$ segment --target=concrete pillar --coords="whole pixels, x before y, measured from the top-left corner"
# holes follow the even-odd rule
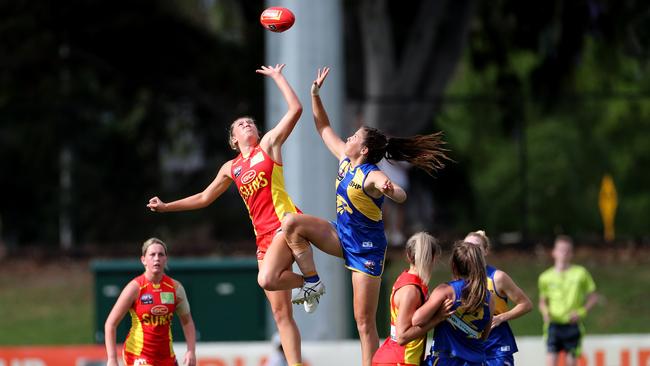
[[[292,198],[303,212],[329,220],[335,220],[335,176],[337,169],[337,161],[326,148],[315,130],[311,110],[310,87],[316,76],[317,68],[325,65],[332,68],[321,94],[333,127],[340,135],[348,132],[342,128],[344,99],[344,77],[342,21],[342,4],[340,0],[303,1],[298,0],[266,1],[267,6],[281,6],[290,9],[296,17],[294,27],[282,33],[266,32],[266,65],[286,63],[283,72],[303,103],[304,112],[294,131],[284,145],[283,151],[284,171],[287,189]],[[294,306],[294,314],[300,328],[303,340],[341,339],[350,335],[351,301],[347,296],[350,280],[350,272],[344,267],[342,259],[329,256],[315,249],[315,258],[318,271],[326,286],[327,292],[320,302],[319,307],[315,313],[307,315],[301,307]],[[286,104],[272,81],[266,80],[266,121],[274,126],[286,110]],[[297,265],[293,269],[298,272]]]

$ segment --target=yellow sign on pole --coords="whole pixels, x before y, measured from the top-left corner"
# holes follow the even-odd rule
[[[617,201],[617,194],[613,179],[609,174],[603,175],[599,196],[599,206],[604,228],[604,239],[607,241],[612,241],[615,237],[614,220],[618,202]]]

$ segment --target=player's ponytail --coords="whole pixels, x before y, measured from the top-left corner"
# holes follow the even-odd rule
[[[441,250],[436,238],[425,232],[418,232],[409,238],[406,244],[406,253],[409,263],[415,267],[418,275],[422,280],[424,284],[428,284],[430,280],[433,261],[440,255]]]
[[[425,171],[431,175],[436,171],[444,167],[444,161],[449,159],[446,155],[447,149],[442,147],[445,143],[442,137],[442,132],[425,135],[418,135],[410,137],[388,137],[376,128],[364,126],[363,128],[366,134],[364,144],[368,149],[368,154],[366,158],[366,163],[376,164],[383,158],[390,160],[405,161]]]
[[[451,265],[454,277],[464,279],[466,283],[461,295],[461,303],[460,310],[465,313],[477,311],[485,302],[487,293],[487,278],[486,274],[484,256],[481,248],[474,244],[466,242],[457,242],[452,249]]]

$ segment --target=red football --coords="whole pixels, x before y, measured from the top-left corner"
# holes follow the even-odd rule
[[[260,23],[266,28],[271,31],[276,32],[283,32],[290,28],[294,24],[295,20],[295,16],[289,9],[282,7],[269,7],[263,11],[260,17]]]

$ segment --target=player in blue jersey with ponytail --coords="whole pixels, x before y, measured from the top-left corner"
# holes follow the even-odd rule
[[[428,299],[414,314],[412,320],[412,325],[424,327],[438,311],[446,299],[454,301],[452,309],[456,311],[444,321],[435,326],[431,351],[422,365],[433,366],[484,366],[486,359],[484,343],[490,334],[494,302],[487,287],[487,279],[482,249],[473,244],[465,242],[457,242],[453,248],[450,262],[454,280],[437,286]]]
[[[399,203],[406,201],[406,192],[386,176],[376,165],[382,159],[407,162],[430,173],[442,168],[446,155],[440,133],[408,137],[388,137],[375,128],[362,127],[344,141],[332,128],[318,92],[329,71],[329,67],[319,71],[312,87],[312,107],[316,129],[326,146],[339,162],[338,173],[336,177],[336,201],[337,217],[336,224],[307,214],[288,214],[283,220],[282,229],[298,265],[312,257],[310,242],[328,254],[343,258],[346,267],[352,271],[353,310],[361,342],[362,366],[370,366],[372,358],[380,343],[375,322],[387,243],[385,234],[381,208],[385,197]],[[316,289],[306,282],[302,289],[292,300],[296,303],[304,302],[306,311],[312,312],[319,298],[310,296]]]
[[[532,303],[526,294],[521,290],[507,273],[487,264],[486,270],[487,274],[488,288],[495,302],[494,314],[490,334],[484,345],[486,352],[486,366],[514,366],[513,354],[518,351],[516,342],[508,321],[521,317],[532,310]],[[485,256],[489,253],[490,242],[484,231],[480,230],[468,233],[463,241],[477,245],[482,249]],[[509,308],[508,303],[510,299],[514,304],[513,308]]]

